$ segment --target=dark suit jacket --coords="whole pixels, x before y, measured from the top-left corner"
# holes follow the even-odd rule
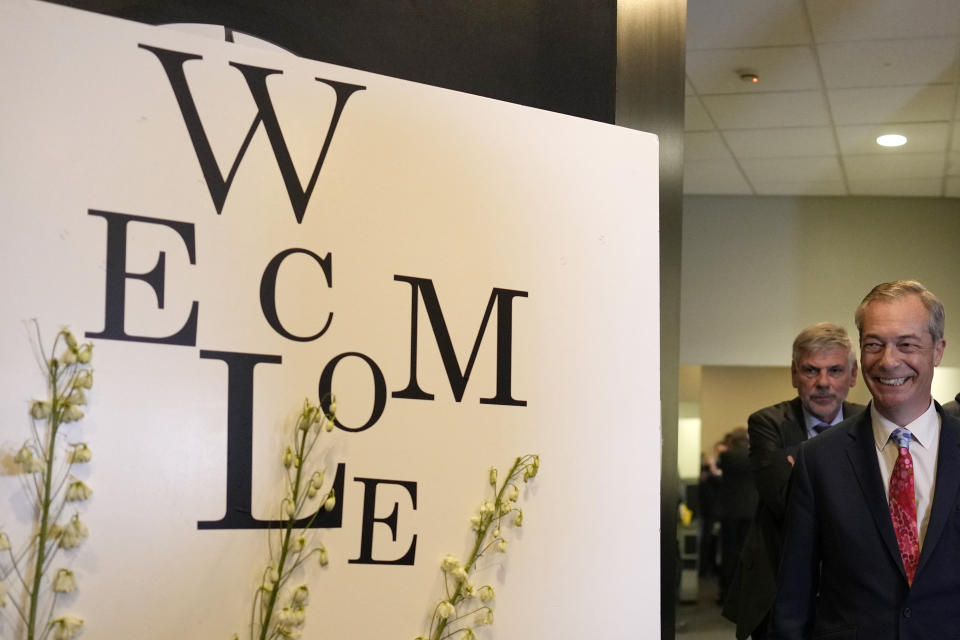
[[[960,420],[942,412],[941,406],[935,405],[941,416],[941,432],[931,513],[913,585],[907,583],[881,479],[869,412],[846,421],[802,446],[792,477],[784,550],[779,579],[780,585],[771,617],[771,639],[794,640],[809,638],[892,640],[940,640],[960,637]]]
[[[737,639],[744,640],[757,628],[772,607],[776,591],[776,578],[781,552],[787,490],[792,467],[787,460],[788,454],[796,459],[801,443],[808,438],[801,402],[798,397],[760,410],[751,415],[748,420],[751,465],[760,495],[760,503],[740,557],[739,567],[728,593],[723,612],[724,616],[737,623]],[[845,419],[859,414],[866,408],[860,404],[843,403],[842,410]]]
[[[943,407],[944,412],[949,413],[957,417],[960,417],[960,393],[958,393],[954,401],[951,401],[944,404]]]

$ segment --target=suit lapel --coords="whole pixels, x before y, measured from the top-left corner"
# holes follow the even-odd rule
[[[800,398],[796,397],[791,403],[794,417],[794,423],[800,442],[806,441],[808,437],[807,429]]]
[[[937,408],[941,418],[941,425],[935,486],[930,518],[917,569],[918,574],[934,551],[946,524],[957,501],[957,495],[960,488],[960,421],[942,412],[938,404]]]
[[[852,441],[847,449],[847,453],[866,503],[882,539],[895,564],[899,567],[902,575],[906,579],[898,544],[893,527],[879,466],[869,410],[866,410],[858,417],[853,429],[850,430],[849,435]]]

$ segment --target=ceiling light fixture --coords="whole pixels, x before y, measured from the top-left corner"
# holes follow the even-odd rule
[[[754,71],[747,69],[738,69],[736,72],[742,82],[753,84],[759,84],[759,77]]]
[[[887,134],[879,136],[876,140],[877,144],[887,147],[895,147],[902,146],[907,143],[907,138],[905,136],[898,134]]]

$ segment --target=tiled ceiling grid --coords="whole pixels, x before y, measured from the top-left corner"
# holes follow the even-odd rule
[[[690,194],[857,195],[960,197],[960,78],[960,0],[688,0],[686,128],[684,192]],[[904,147],[883,148],[874,141],[881,133],[901,133],[909,139]],[[758,84],[740,80],[738,69],[758,74]]]

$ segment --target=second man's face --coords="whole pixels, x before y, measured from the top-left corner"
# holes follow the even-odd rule
[[[805,410],[828,425],[837,415],[849,391],[856,384],[857,368],[855,361],[851,363],[849,353],[840,347],[831,347],[802,355],[791,367],[793,385],[797,390]]]

